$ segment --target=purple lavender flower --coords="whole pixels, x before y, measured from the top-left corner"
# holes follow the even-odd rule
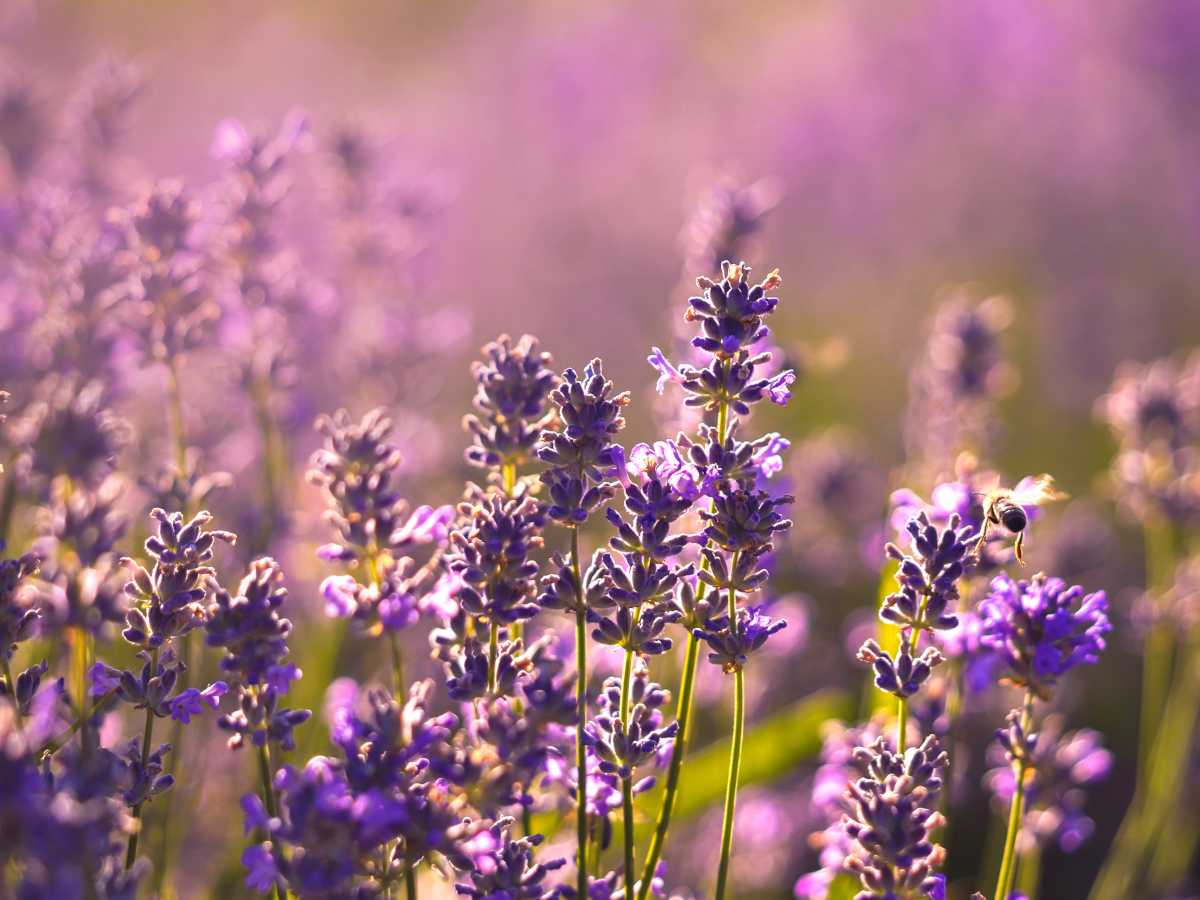
[[[459,506],[459,513],[466,520],[451,536],[451,549],[446,558],[446,567],[463,581],[456,598],[468,613],[505,625],[533,617],[539,607],[533,602],[539,565],[529,555],[543,544],[540,531],[544,523],[543,511],[532,497],[510,498],[500,494],[476,495]]]
[[[911,538],[912,555],[906,554],[896,545],[889,543],[886,547],[887,556],[899,563],[895,578],[900,589],[884,599],[880,612],[882,620],[898,626],[930,631],[952,629],[958,624],[952,608],[959,598],[958,584],[964,574],[975,532],[970,526],[962,525],[957,513],[951,515],[944,529],[938,530],[923,511],[909,521],[906,528]]]
[[[15,442],[24,450],[16,468],[38,496],[47,497],[52,479],[63,477],[85,488],[96,489],[113,469],[117,453],[128,440],[129,428],[108,406],[105,386],[96,381],[84,383],[73,377],[50,376],[39,385],[37,396],[13,427]]]
[[[710,624],[708,629],[696,629],[693,634],[708,644],[711,651],[708,656],[710,662],[721,667],[726,673],[740,672],[748,662],[749,656],[763,647],[770,636],[785,628],[787,623],[782,620],[773,620],[762,611],[762,607],[740,608],[731,628],[727,616]]]
[[[1159,360],[1143,366],[1128,366],[1119,370],[1110,391],[1098,404],[1098,413],[1110,426],[1121,443],[1110,474],[1121,504],[1137,518],[1164,517],[1171,522],[1191,522],[1200,512],[1200,455],[1195,442],[1200,433],[1200,355],[1194,355],[1183,361]]]
[[[1096,663],[1105,645],[1105,636],[1111,629],[1106,596],[1103,591],[1087,594],[1078,586],[1069,587],[1059,579],[1040,574],[1027,581],[1013,581],[1004,574],[993,579],[989,595],[980,603],[979,612],[982,622],[981,643],[1001,653],[1007,667],[1007,674],[1014,684],[1031,690],[1044,699],[1048,696],[1058,678],[1077,665]]]
[[[864,774],[848,787],[848,797],[853,811],[844,820],[845,831],[857,844],[856,853],[846,859],[846,868],[858,874],[862,888],[855,900],[909,896],[930,895],[941,886],[935,873],[945,853],[932,839],[933,831],[942,821],[936,810],[936,798],[942,787],[941,774],[948,761],[948,756],[934,737],[928,736],[920,746],[902,756],[894,753],[881,738],[872,747],[862,747],[855,751],[855,765]]]
[[[723,262],[721,266],[722,280],[715,282],[703,276],[696,279],[703,295],[689,298],[689,318],[700,323],[701,335],[692,340],[694,346],[715,356],[730,357],[764,339],[768,333],[762,317],[774,311],[779,300],[766,294],[782,282],[776,270],[759,284],[751,286],[747,278],[750,271],[746,265]]]
[[[623,459],[623,453],[612,439],[626,424],[621,411],[630,399],[627,392],[613,394],[613,383],[604,376],[602,361],[594,358],[585,368],[581,375],[571,368],[564,371],[561,381],[550,395],[562,424],[561,429],[549,428],[542,431],[536,451],[538,458],[550,467],[540,476],[549,493],[549,504],[546,511],[550,518],[570,526],[582,524],[594,510],[613,495],[616,485],[603,479],[604,473],[616,469]]]
[[[1027,760],[1024,784],[1025,812],[1020,839],[1025,845],[1035,842],[1043,847],[1054,844],[1068,854],[1077,850],[1092,834],[1095,824],[1084,812],[1088,789],[1109,777],[1113,763],[1113,753],[1103,748],[1101,736],[1093,730],[1064,731],[1061,716],[1050,716],[1042,722],[1037,734],[1025,736],[1019,728],[1019,716],[1011,719],[1007,728],[998,732],[999,741],[989,746],[988,760],[993,766],[984,776],[984,782],[998,809],[1007,811],[1015,785],[1013,762],[1018,752]]]
[[[222,681],[218,681],[211,684],[202,690],[190,688],[175,696],[168,704],[172,718],[184,724],[188,723],[193,716],[200,715],[204,710],[205,706],[215,710],[219,707],[220,698],[228,692],[228,685]]]
[[[294,746],[293,729],[310,718],[310,711],[281,708],[279,702],[300,674],[295,665],[286,661],[292,624],[278,613],[287,597],[287,589],[282,585],[283,573],[273,559],[263,558],[252,563],[235,596],[220,588],[215,589],[206,624],[206,644],[225,648],[220,667],[234,682],[238,696],[238,709],[218,719],[219,727],[232,733],[228,743],[232,750],[240,748],[248,737],[258,747],[272,741],[288,750]]]
[[[671,697],[659,684],[650,681],[645,660],[639,658],[635,661],[630,691],[627,721],[623,722],[621,714],[622,679],[613,677],[606,680],[599,699],[600,713],[584,726],[589,747],[596,756],[600,772],[624,779],[633,779],[639,767],[659,761],[677,734],[679,724],[673,721],[667,725],[662,724],[662,711]],[[651,788],[655,782],[652,776],[634,783],[634,794]]]
[[[515,345],[509,335],[501,335],[497,340],[482,347],[487,360],[473,363],[471,372],[476,382],[476,392],[472,402],[477,414],[464,418],[464,427],[471,433],[473,442],[466,452],[466,460],[474,466],[497,468],[507,465],[523,466],[532,459],[541,431],[551,423],[547,415],[547,398],[559,379],[550,367],[551,355],[540,350],[536,337],[524,335]]]
[[[688,473],[700,493],[710,497],[739,488],[749,490],[762,487],[763,483],[782,469],[782,452],[788,449],[791,443],[776,433],[769,433],[751,441],[739,440],[733,428],[722,440],[715,428],[701,423],[698,438],[694,439],[681,435],[678,440],[680,450],[686,452],[689,465]]]
[[[910,383],[911,397],[905,423],[905,440],[909,458],[935,472],[948,470],[957,454],[965,450],[984,451],[994,424],[989,412],[992,400],[1006,391],[1013,380],[1000,345],[1000,336],[1011,321],[1011,305],[1005,297],[993,297],[977,302],[964,292],[946,301],[936,313],[924,356],[913,370]]]
[[[501,818],[488,829],[497,847],[477,863],[468,882],[459,882],[454,886],[459,895],[489,900],[502,897],[506,900],[552,900],[560,895],[558,889],[545,884],[546,876],[566,864],[566,860],[561,858],[541,863],[534,863],[534,850],[543,840],[542,835],[536,834],[514,839],[509,834],[512,818]]]
[[[779,191],[772,181],[764,179],[746,185],[732,178],[721,178],[710,187],[696,206],[684,230],[684,248],[688,271],[718,272],[724,260],[739,258],[746,245],[759,230],[768,213],[777,205]]]
[[[229,532],[205,529],[213,516],[204,510],[186,522],[181,513],[168,513],[156,507],[150,514],[158,523],[157,534],[145,540],[145,549],[154,561],[151,570],[130,561],[126,563],[133,570],[133,579],[126,584],[126,593],[138,604],[127,613],[123,637],[131,644],[148,649],[157,649],[173,638],[184,634],[203,623],[205,610],[202,603],[209,591],[209,579],[216,574],[211,565],[215,542],[236,543],[236,536]]]

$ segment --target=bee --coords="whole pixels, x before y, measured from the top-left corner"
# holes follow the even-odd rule
[[[1053,478],[1047,474],[1024,478],[1012,489],[997,487],[986,493],[983,499],[983,522],[975,549],[975,555],[978,559],[991,527],[1002,526],[1015,536],[1014,553],[1019,564],[1024,565],[1023,546],[1029,518],[1025,508],[1068,498],[1067,494],[1056,489]]]

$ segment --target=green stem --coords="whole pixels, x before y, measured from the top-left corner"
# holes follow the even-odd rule
[[[1137,785],[1143,784],[1148,775],[1147,768],[1154,740],[1162,717],[1171,675],[1174,641],[1171,623],[1155,622],[1148,632],[1144,642]],[[1172,530],[1170,524],[1157,518],[1146,523],[1143,530],[1145,553],[1145,584],[1154,597],[1169,586],[1174,573],[1174,555]]]
[[[1029,900],[1036,900],[1041,878],[1041,850],[1035,843],[1031,849],[1020,855],[1017,878],[1017,889]]]
[[[699,656],[699,639],[689,632],[686,648],[676,712],[678,730],[672,749],[662,803],[659,810],[655,830],[647,856],[638,893],[638,900],[648,900],[655,872],[665,846],[675,802],[682,769],[682,764],[686,754],[696,675]],[[718,435],[724,440],[728,427],[728,400],[721,402],[718,408],[717,421]],[[698,600],[703,598],[707,584],[701,581],[698,588]],[[707,559],[700,564],[707,569]]]
[[[995,896],[999,900],[1010,896],[1015,878],[1017,863],[1016,842],[1023,821],[1025,792],[1025,777],[1027,770],[1027,761],[1023,754],[1013,763],[1014,787],[1012,796],[1003,852]],[[1032,729],[1034,695],[1028,690],[1024,700],[1020,721],[1022,732],[1027,735]]]
[[[489,651],[488,692],[493,695],[497,692],[497,666],[499,643],[499,624],[493,616],[490,624]]]
[[[725,796],[720,858],[715,895],[715,900],[723,900],[727,885],[730,855],[732,846],[734,820],[744,732],[744,672],[739,668],[735,673],[733,727],[729,769]]]
[[[84,726],[87,720],[81,714],[70,726],[40,747],[36,755],[39,760],[47,754],[52,755],[60,750],[71,737]],[[106,710],[117,699],[117,692],[113,691],[103,696],[93,704],[89,717],[93,717]]]
[[[624,857],[625,867],[624,876],[626,888],[625,897],[634,898],[634,815],[632,781],[631,774],[622,778],[624,841]],[[633,663],[635,655],[634,651],[627,649],[623,668],[620,707],[620,717],[623,733],[628,735]]]
[[[582,898],[587,897],[587,785],[584,731],[587,715],[586,643],[587,635],[579,545],[578,527],[572,527],[571,532],[571,556],[576,592],[576,658],[577,676],[576,689],[577,711],[576,747],[577,783],[577,895]]]
[[[907,699],[902,696],[897,698],[898,703],[897,724],[897,749],[900,754],[904,754],[906,750],[906,742],[908,711]]]
[[[405,867],[405,877],[406,894],[407,900],[417,900],[417,886],[415,872],[415,868],[411,863]]]
[[[168,402],[171,430],[171,437],[176,467],[181,475],[187,471],[186,443],[181,384],[177,359],[171,355],[166,361],[168,377]]]
[[[278,809],[273,786],[272,765],[270,759],[269,745],[265,743],[257,747],[258,768],[263,795],[264,804],[268,815],[272,818],[278,818]],[[276,883],[275,890],[277,900],[286,900],[286,895],[284,889]]]
[[[392,671],[393,691],[397,702],[401,704],[405,703],[405,681],[403,655],[398,634],[390,629],[387,633],[392,663]]]
[[[4,482],[3,491],[0,495],[0,542],[6,541],[14,512],[16,507],[18,491],[15,477],[12,471],[18,455],[14,452],[9,452],[7,461],[3,467],[4,475]]]
[[[516,479],[516,467],[515,463],[505,463],[502,467],[502,484],[504,493],[511,496],[515,487]]]
[[[278,520],[281,501],[279,484],[281,475],[287,463],[278,432],[270,409],[270,384],[256,373],[252,378],[251,391],[255,417],[259,430],[262,449],[262,475],[265,507],[268,513],[264,516],[261,532],[258,536],[260,546],[264,552],[268,549]]]
[[[143,802],[139,802],[133,808],[131,814],[138,826],[129,836],[125,864],[125,868],[130,869],[137,857],[137,851],[142,822],[141,817]],[[148,765],[154,722],[154,714],[151,708],[147,707],[142,739],[141,756],[141,764],[143,773]],[[150,670],[152,674],[157,673],[159,652],[157,648],[152,653]]]
[[[662,803],[659,812],[655,830],[647,856],[638,893],[638,900],[647,900],[656,868],[664,848],[677,793],[686,747],[699,654],[699,639],[689,633],[687,644],[676,715],[679,724],[669,764]]]

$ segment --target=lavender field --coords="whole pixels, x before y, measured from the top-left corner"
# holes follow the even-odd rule
[[[1200,6],[1181,2],[817,2],[493,3],[0,0],[0,899],[237,898],[983,900],[1187,900],[1200,895]]]

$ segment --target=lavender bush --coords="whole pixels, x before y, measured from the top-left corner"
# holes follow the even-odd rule
[[[400,113],[382,89],[316,86],[229,60],[236,96],[202,52],[215,95],[198,104],[188,54],[106,53],[77,69],[56,46],[99,47],[98,27],[51,2],[0,10],[0,897],[34,898],[348,897],[897,899],[1188,898],[1198,891],[1195,738],[1200,715],[1200,338],[1191,289],[1195,131],[1188,103],[1194,14],[1072,3],[1051,15],[1002,4],[921,4],[921,24],[860,5],[746,17],[715,9],[691,38],[688,13],[656,9],[453,15],[426,11],[404,31],[414,102]],[[214,12],[237,46],[305,48],[318,75],[345,61],[344,35],[310,44],[301,15]],[[457,41],[455,91],[434,86],[445,46]],[[925,126],[967,157],[951,162],[911,136]],[[1084,138],[1057,141],[1025,119],[1066,119]],[[698,145],[730,148],[719,170],[700,172]],[[167,48],[215,46],[175,31]],[[1136,322],[1124,314],[1129,289],[1144,299]],[[1129,122],[1143,139],[1137,153],[1118,136]],[[677,94],[687,117],[649,99]],[[1010,137],[1002,159],[985,124]]]

